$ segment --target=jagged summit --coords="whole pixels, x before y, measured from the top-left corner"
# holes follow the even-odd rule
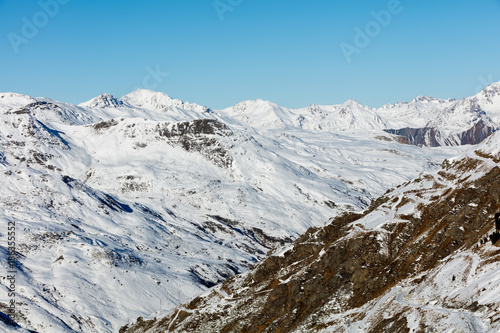
[[[312,113],[323,112],[330,113],[343,108],[350,107],[360,108],[367,109],[372,109],[371,107],[364,105],[357,101],[353,99],[350,99],[340,104],[325,105],[311,104],[305,108],[304,109],[300,109],[292,110],[298,112],[299,112],[305,109]]]
[[[86,102],[81,103],[78,105],[82,107],[95,108],[114,108],[118,107],[123,106],[123,102],[117,99],[117,98],[110,94],[104,93]]]
[[[445,109],[445,113],[456,112],[468,113],[475,114],[485,114],[485,113],[481,106],[478,102],[477,100],[472,98],[473,99],[464,99],[456,102],[450,107]]]
[[[431,96],[418,96],[412,100],[412,103],[419,103],[417,102],[424,103],[440,102],[443,100],[435,98]]]

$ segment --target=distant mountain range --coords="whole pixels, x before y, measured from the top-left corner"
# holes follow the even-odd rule
[[[337,105],[313,105],[300,109],[288,109],[268,101],[258,100],[244,101],[226,109],[214,111],[216,115],[227,117],[252,127],[270,129],[297,127],[312,131],[325,131],[330,132],[365,129],[373,130],[378,129],[407,138],[409,143],[424,146],[458,145],[478,143],[498,129],[500,118],[500,82],[491,85],[475,96],[457,100],[449,99],[445,100],[420,96],[411,101],[385,105],[378,109],[365,106],[353,100]],[[118,99],[108,94],[103,94],[78,106],[88,108],[142,108],[150,110],[169,110],[180,109],[199,113],[214,112],[206,107],[172,98],[165,94],[146,90],[138,90]]]

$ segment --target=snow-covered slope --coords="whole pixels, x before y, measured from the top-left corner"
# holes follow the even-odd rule
[[[128,333],[169,331],[174,332],[371,332],[498,332],[500,328],[500,290],[499,241],[492,246],[495,216],[500,207],[500,134],[496,133],[479,146],[454,159],[446,160],[441,169],[423,173],[416,179],[386,193],[362,214],[347,214],[332,220],[330,224],[321,228],[312,228],[289,246],[273,252],[270,256],[246,273],[232,278],[176,309],[166,316],[147,320],[142,319],[119,331]]]
[[[242,102],[238,107],[217,111],[171,98],[167,95],[146,90],[138,90],[119,99],[104,94],[78,106],[52,100],[9,93],[0,94],[0,219],[16,222],[19,258],[17,299],[20,315],[17,321],[21,326],[43,332],[114,332],[130,319],[169,309],[233,275],[244,271],[262,259],[270,249],[289,243],[311,227],[322,225],[330,218],[346,212],[364,210],[373,199],[392,187],[416,177],[423,170],[432,171],[445,159],[463,151],[465,147],[422,148],[398,143],[397,138],[383,131],[390,122],[377,111],[352,101],[339,105],[290,110],[265,101]],[[1,231],[1,259],[6,261],[5,240],[6,230]],[[0,306],[8,300],[6,284],[2,281]]]

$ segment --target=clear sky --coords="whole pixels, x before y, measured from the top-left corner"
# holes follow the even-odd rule
[[[353,99],[370,106],[380,106],[388,102],[408,101],[420,94],[443,98],[460,98],[475,94],[478,89],[500,79],[500,0],[439,1],[423,0],[308,0],[119,0],[0,0],[0,90],[47,97],[76,104],[106,92],[119,97],[140,87],[164,92],[173,97],[215,108],[227,107],[243,100],[261,98],[288,107],[302,107],[312,104],[334,104]]]

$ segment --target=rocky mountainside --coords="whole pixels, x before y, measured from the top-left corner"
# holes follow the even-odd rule
[[[425,172],[415,179],[387,192],[362,213],[347,213],[333,219],[324,227],[313,227],[287,247],[273,252],[263,261],[244,274],[235,276],[163,317],[147,320],[140,318],[136,323],[122,328],[120,332],[414,332],[498,332],[500,328],[500,281],[499,248],[487,239],[495,229],[495,213],[500,212],[500,135],[496,134],[458,158],[444,161],[441,168],[433,172]]]

